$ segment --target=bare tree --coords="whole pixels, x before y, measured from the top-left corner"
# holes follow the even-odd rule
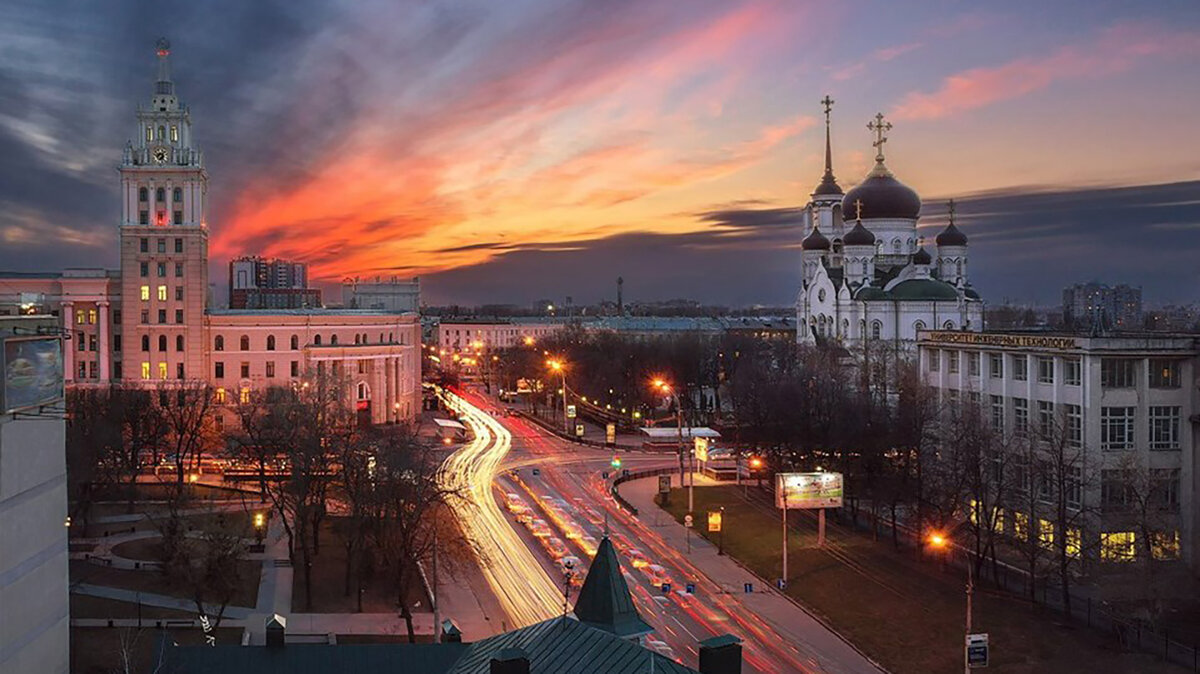
[[[177,483],[182,485],[185,481],[188,467],[197,463],[204,451],[215,444],[217,436],[213,419],[215,391],[208,383],[201,381],[187,381],[171,385],[165,385],[157,390],[157,404],[161,412],[165,426],[167,446],[171,448],[175,458]]]

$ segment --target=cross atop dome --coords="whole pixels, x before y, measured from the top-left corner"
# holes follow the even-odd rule
[[[883,147],[887,141],[886,132],[891,130],[893,127],[892,123],[885,121],[883,113],[879,112],[872,121],[868,123],[867,128],[875,133],[877,139],[871,144],[878,150],[875,159],[878,164],[883,164],[884,160]]]
[[[828,195],[840,197],[843,193],[834,176],[832,169],[830,130],[831,126],[831,111],[834,101],[828,94],[818,102],[823,106],[826,136],[825,141],[825,169],[821,182],[814,191],[813,196]]]

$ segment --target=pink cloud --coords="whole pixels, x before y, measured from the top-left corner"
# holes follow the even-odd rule
[[[1064,47],[1047,56],[1016,59],[1000,66],[974,68],[946,77],[938,90],[930,93],[914,92],[905,95],[893,109],[892,116],[897,119],[937,119],[1019,97],[1044,88],[1059,80],[1106,76],[1129,70],[1150,57],[1200,53],[1200,34],[1180,32],[1134,24],[1122,24],[1106,30],[1084,44]]]

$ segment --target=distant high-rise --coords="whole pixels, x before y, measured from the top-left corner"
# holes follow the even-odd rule
[[[276,259],[268,259],[256,256],[246,256],[233,259],[229,264],[229,278],[230,286],[229,305],[231,309],[285,309],[321,306],[321,295],[318,289],[309,288],[307,284],[307,267],[305,263]]]
[[[1086,330],[1126,330],[1141,329],[1143,324],[1142,289],[1122,284],[1111,287],[1097,282],[1089,282],[1068,287],[1063,290],[1063,322],[1069,329]]]

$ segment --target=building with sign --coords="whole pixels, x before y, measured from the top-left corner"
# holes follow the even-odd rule
[[[879,115],[868,126],[875,134],[875,166],[859,184],[845,194],[833,175],[830,142],[830,112],[833,101],[825,97],[826,133],[825,172],[805,209],[801,253],[802,282],[796,305],[796,339],[799,344],[835,343],[853,347],[876,342],[891,344],[910,354],[919,331],[929,329],[980,331],[983,326],[983,303],[969,281],[967,237],[956,227],[952,203],[948,225],[936,236],[934,253],[930,254],[917,230],[922,204],[916,192],[899,181],[885,165],[883,151],[887,131],[893,127]]]
[[[40,313],[58,316],[69,338],[62,356],[67,385],[158,385],[184,381],[206,381],[217,389],[219,399],[234,404],[251,389],[290,384],[309,374],[323,371],[346,378],[355,406],[375,423],[411,420],[420,411],[420,327],[415,313],[372,309],[337,311],[316,307],[215,310],[211,305],[209,291],[208,175],[203,153],[193,140],[190,111],[178,98],[171,74],[169,43],[161,39],[157,46],[157,76],[151,98],[136,109],[136,138],[126,144],[118,168],[120,177],[119,270],[69,269],[60,273],[0,273],[0,315]],[[302,282],[306,272],[293,266],[249,270],[258,281]]]
[[[1197,499],[1197,430],[1200,426],[1200,340],[1197,336],[1148,333],[1101,337],[1021,332],[975,334],[927,330],[919,335],[919,361],[923,380],[936,391],[943,405],[977,405],[982,418],[1014,447],[1033,446],[1038,457],[1053,446],[1068,446],[1079,459],[1066,468],[1067,508],[1086,513],[1084,530],[1065,532],[1074,547],[1097,562],[1118,564],[1148,558],[1165,563],[1182,560],[1196,570],[1200,503]],[[1011,507],[1000,521],[1009,535],[1040,535],[1053,541],[1053,521],[1026,508]],[[1028,503],[1030,490],[1046,490],[1049,472],[1042,462],[1032,466],[1020,461],[1012,463],[1013,493]],[[1147,506],[1152,518],[1149,522],[1135,501]]]
[[[4,374],[0,397],[5,413],[0,416],[0,672],[65,674],[69,669],[68,606],[67,492],[65,452],[65,424],[61,407],[63,392],[60,328],[57,319],[47,316],[0,317],[1,358]]]

